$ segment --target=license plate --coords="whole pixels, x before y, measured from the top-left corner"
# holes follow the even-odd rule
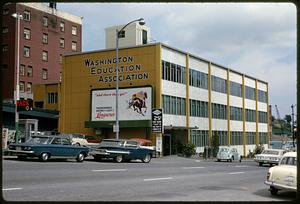
[[[21,151],[21,147],[16,147],[16,150]]]

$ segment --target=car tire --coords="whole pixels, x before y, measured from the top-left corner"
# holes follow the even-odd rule
[[[262,166],[263,163],[261,162],[259,162],[259,166]]]
[[[44,152],[44,154],[43,152],[40,156],[40,160],[44,162],[48,161],[50,156],[49,153]]]
[[[279,190],[273,187],[270,187],[271,196],[272,195],[277,195],[278,191]]]
[[[232,162],[234,159],[234,157],[230,157],[232,158],[228,161]]]
[[[123,156],[121,155],[119,155],[115,157],[115,161],[118,163],[121,163],[123,160]]]
[[[78,142],[73,145],[76,146],[80,147],[81,146],[80,143],[79,144]]]
[[[149,163],[151,160],[151,155],[149,154],[147,154],[142,160],[143,163]]]
[[[19,160],[23,161],[27,159],[27,156],[22,155],[18,155],[20,156],[17,156],[18,160]]]
[[[79,154],[76,159],[78,163],[79,162],[83,162],[84,158],[85,158],[85,154],[82,152],[80,153]]]
[[[220,159],[217,159],[217,162],[220,162]]]

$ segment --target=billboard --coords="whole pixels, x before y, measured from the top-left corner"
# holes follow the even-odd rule
[[[138,120],[151,120],[152,100],[152,87],[136,87],[134,88],[119,89],[118,105],[119,121]],[[91,121],[116,121],[116,89],[106,89],[104,90],[92,90],[91,117]]]

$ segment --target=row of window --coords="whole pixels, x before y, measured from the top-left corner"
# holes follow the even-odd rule
[[[19,68],[19,75],[21,76],[25,76],[25,73],[27,73],[26,76],[29,77],[33,77],[33,67],[31,66],[27,66],[26,71],[25,69],[25,65],[21,64]],[[43,80],[47,80],[48,78],[48,70],[44,68],[43,68],[41,72],[41,76]]]
[[[19,88],[20,92],[25,92],[25,82],[24,81],[20,81],[19,84]],[[26,92],[28,93],[32,93],[32,82],[27,82],[26,88]]]
[[[175,97],[173,96],[163,95],[163,105],[164,113],[166,114],[181,115],[185,115],[185,98]],[[190,110],[190,116],[195,117],[201,117],[208,118],[208,102],[191,99],[189,100]],[[212,103],[212,118],[221,119],[227,120],[227,105]],[[230,120],[244,121],[243,120],[242,108],[230,106]],[[256,122],[256,110],[245,109],[246,117],[246,121],[251,122]],[[259,123],[267,123],[267,112],[258,111],[259,115]]]
[[[163,111],[165,114],[180,115],[186,115],[186,105],[185,98],[177,97],[173,96],[163,95]]]
[[[162,79],[170,81],[179,83],[186,84],[186,68],[182,66],[172,63],[162,60]]]
[[[171,81],[179,83],[186,84],[185,73],[186,75],[186,68],[182,66],[162,60],[162,78],[165,80]],[[208,74],[193,69],[189,69],[189,85],[192,86],[201,88],[208,89]],[[220,78],[221,77],[212,76],[212,90],[218,92],[227,94],[227,80]],[[242,97],[242,84],[230,81],[230,95],[236,96],[238,97]],[[255,89],[247,86],[245,86],[245,98],[253,100],[256,100]],[[266,103],[267,101],[267,93],[264,91],[258,90],[258,101]]]
[[[23,20],[26,21],[31,21],[31,12],[27,10],[25,10],[22,15],[23,16]],[[42,24],[44,27],[48,27],[49,25],[49,17],[45,16],[43,16],[42,19]],[[65,32],[65,23],[64,21],[60,21],[59,26],[59,28],[61,32]],[[77,26],[72,25],[72,29],[71,31],[72,35],[77,35]],[[9,13],[9,9],[5,8],[4,10],[3,8],[3,15],[8,15]]]
[[[190,142],[196,146],[199,147],[207,146],[209,144],[208,140],[209,136],[209,132],[206,130],[191,130],[190,133]],[[243,145],[243,132],[237,131],[231,131],[230,134],[230,141],[231,145]],[[226,131],[212,131],[213,136],[219,135],[219,144],[222,145],[228,145],[228,132]],[[256,132],[246,132],[246,143],[247,145],[251,145],[256,144],[255,140],[256,136]],[[266,144],[267,142],[267,133],[265,132],[259,132],[259,144]]]

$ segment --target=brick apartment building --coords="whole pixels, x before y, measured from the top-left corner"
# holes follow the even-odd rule
[[[14,92],[16,85],[16,59],[17,53],[16,49],[17,43],[17,19],[11,16],[14,13],[22,14],[23,18],[20,22],[20,44],[18,53],[20,58],[19,74],[20,92],[20,98],[33,98],[33,85],[42,84],[57,83],[61,81],[62,57],[64,55],[82,51],[82,17],[76,16],[56,9],[56,3],[8,3],[3,6],[2,15],[2,74],[1,85],[3,96],[3,101],[11,103],[14,99]],[[38,107],[43,108],[43,104],[34,104]]]

